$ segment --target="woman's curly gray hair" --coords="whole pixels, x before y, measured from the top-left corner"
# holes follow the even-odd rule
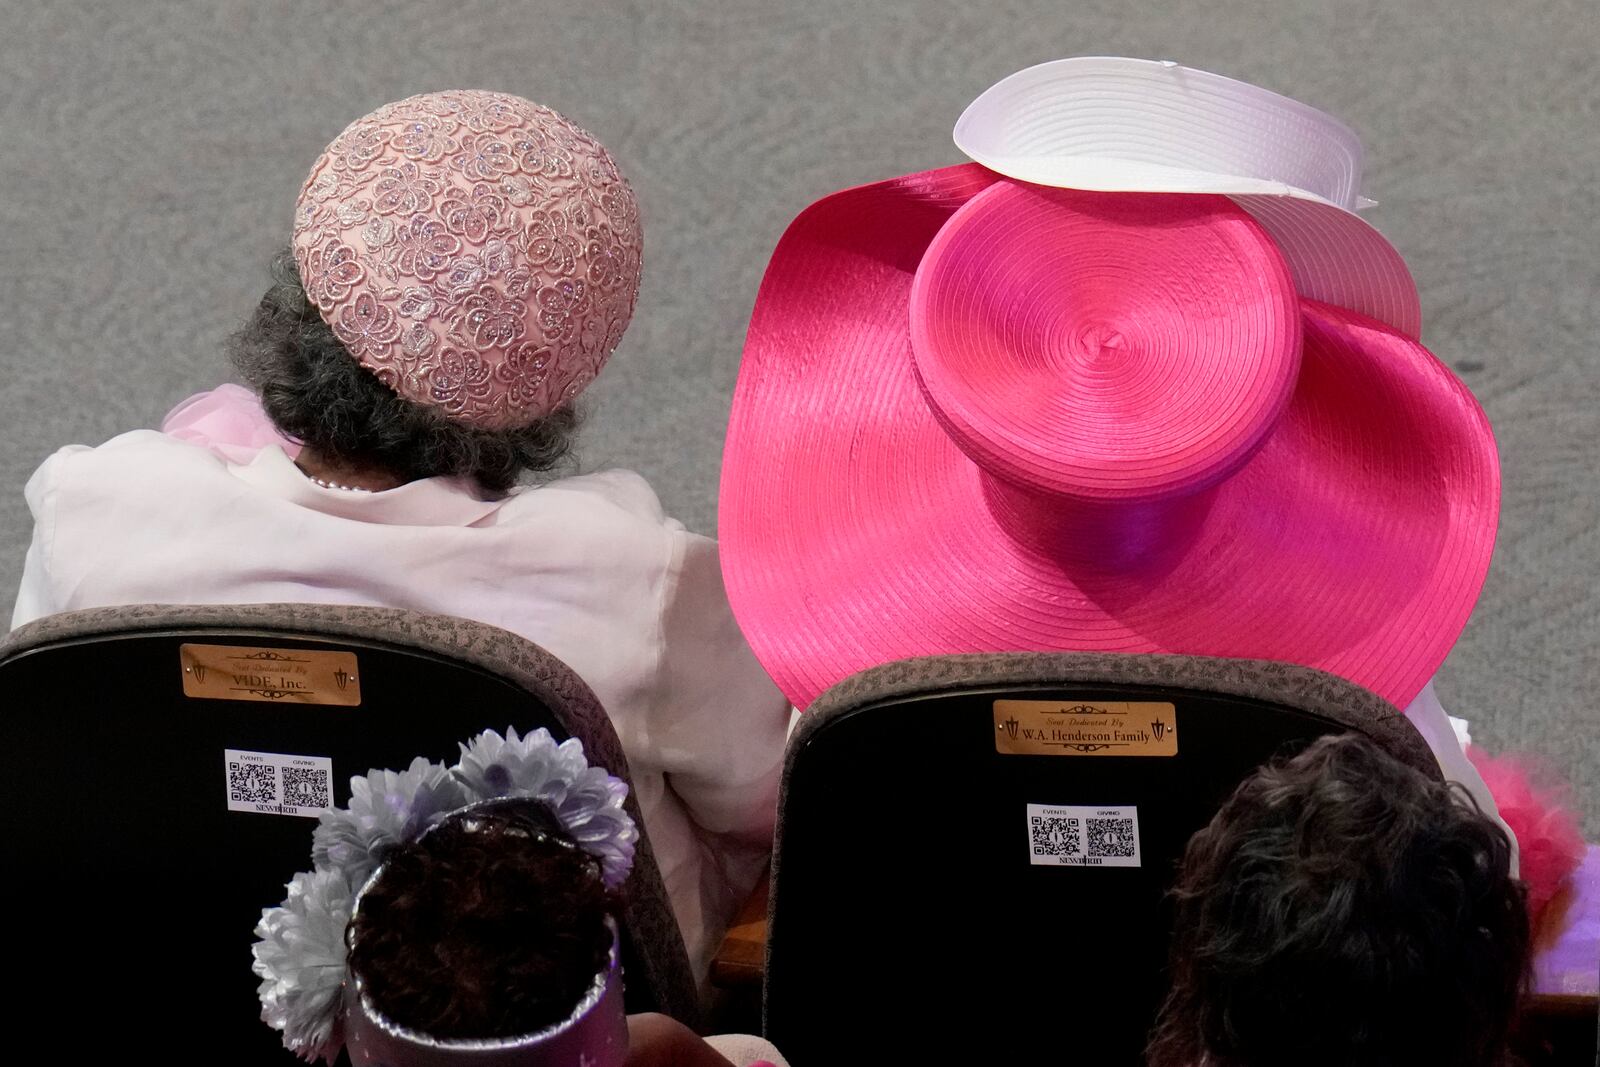
[[[406,481],[435,476],[471,476],[486,490],[504,493],[525,473],[556,469],[568,455],[579,418],[569,405],[525,427],[511,430],[484,430],[457,424],[437,412],[400,398],[351,356],[305,295],[291,251],[284,249],[272,261],[273,283],[246,324],[229,339],[230,360],[260,397],[265,411],[281,433],[306,445],[334,463],[379,467]]]

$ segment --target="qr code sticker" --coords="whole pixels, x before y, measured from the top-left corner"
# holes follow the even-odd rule
[[[1029,840],[1029,863],[1036,866],[1111,867],[1141,867],[1137,807],[1068,806],[1028,804]]]
[[[277,766],[267,763],[246,763],[228,761],[228,782],[231,801],[249,804],[277,802],[278,793]]]
[[[1080,837],[1080,823],[1079,819],[1044,816],[1031,816],[1031,839],[1034,856],[1061,856],[1076,855],[1081,852]]]
[[[283,766],[282,771],[283,803],[297,807],[327,808],[331,806],[331,789],[330,772],[320,767]]]
[[[1086,856],[1094,858],[1128,858],[1136,855],[1136,841],[1132,818],[1088,818],[1086,830],[1087,843]]]
[[[245,751],[225,750],[228,810],[232,811],[316,818],[334,803],[332,760],[326,757]]]

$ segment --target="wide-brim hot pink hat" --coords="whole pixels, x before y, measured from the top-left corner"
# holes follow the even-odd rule
[[[1434,673],[1464,626],[1488,570],[1498,516],[1499,468],[1490,426],[1475,399],[1446,367],[1396,324],[1303,293],[1279,243],[1256,216],[1222,194],[1056,190],[965,164],[837,192],[804,210],[778,244],[757,298],[732,408],[719,503],[724,572],[733,609],[757,656],[797,707],[857,670],[898,658],[945,653],[1020,650],[1166,652],[1278,660],[1326,669],[1406,706]]]

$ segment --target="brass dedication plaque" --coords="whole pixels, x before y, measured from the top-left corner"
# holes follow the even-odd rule
[[[358,706],[362,700],[355,653],[186,643],[180,646],[184,694],[197,698]]]
[[[1127,756],[1170,757],[1178,754],[1175,706],[1165,702],[1068,702],[1002,699],[993,702],[996,751],[1003,754],[1074,756]]]

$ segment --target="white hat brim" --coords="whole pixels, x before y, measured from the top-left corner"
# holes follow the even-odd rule
[[[1224,194],[1230,196],[1278,241],[1301,295],[1374,317],[1414,339],[1420,335],[1420,304],[1414,280],[1397,250],[1355,211],[1371,203],[1359,194],[1363,150],[1355,133],[1332,116],[1278,94],[1225,77],[1171,63],[1114,57],[1080,57],[1041,64],[1004,78],[971,103],[955,125],[954,140],[961,151],[990,170],[1028,183],[1089,190]]]

